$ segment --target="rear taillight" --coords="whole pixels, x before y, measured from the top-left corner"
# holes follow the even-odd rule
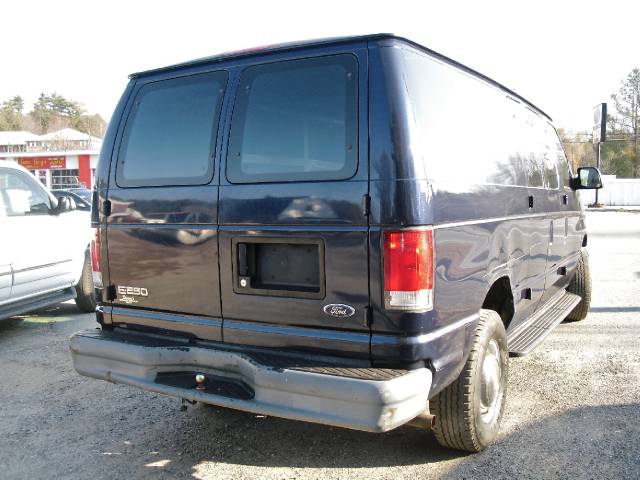
[[[384,290],[385,308],[393,310],[416,310],[425,311],[433,308],[433,273],[434,267],[433,244],[433,231],[428,229],[407,230],[384,232]]]
[[[98,228],[93,228],[93,236],[90,247],[91,257],[92,274],[95,287],[102,288],[102,277],[100,267],[100,234]]]

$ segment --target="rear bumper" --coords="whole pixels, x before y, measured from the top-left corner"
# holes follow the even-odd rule
[[[151,338],[137,339],[98,330],[91,330],[74,334],[69,342],[75,369],[82,375],[137,387],[162,394],[250,412],[374,432],[388,431],[405,423],[425,411],[432,379],[431,370],[424,368],[408,371],[365,368],[344,368],[325,364],[321,367],[301,367],[272,362],[248,353],[227,350],[222,347],[174,343]],[[197,371],[214,380],[203,390],[196,390],[194,380],[167,382],[167,378],[191,378]]]

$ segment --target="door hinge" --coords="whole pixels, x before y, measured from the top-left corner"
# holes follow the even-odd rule
[[[372,311],[370,306],[366,306],[364,309],[364,326],[368,327],[372,327],[371,326],[373,322]]]
[[[108,285],[105,289],[105,300],[108,301],[112,301],[116,299],[116,289],[115,285]]]
[[[364,216],[369,216],[370,212],[370,208],[371,198],[369,194],[364,194],[362,200],[362,212]]]
[[[104,216],[108,217],[111,213],[111,201],[109,200],[104,200],[103,202],[103,206],[102,208]]]

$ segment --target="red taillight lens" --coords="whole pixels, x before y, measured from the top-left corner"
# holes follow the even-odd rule
[[[91,263],[93,272],[100,272],[100,241],[99,230],[96,228],[92,230],[94,234],[91,243]]]
[[[434,266],[433,247],[433,231],[429,229],[422,229],[418,230],[406,230],[384,233],[384,285],[385,307],[389,309],[410,310],[430,310],[433,305],[433,270]]]
[[[100,241],[100,234],[98,228],[93,228],[93,239],[91,240],[90,249],[91,259],[92,275],[95,288],[103,288],[102,276],[100,268],[100,252],[101,248]]]

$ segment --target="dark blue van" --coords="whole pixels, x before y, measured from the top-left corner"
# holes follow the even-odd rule
[[[221,55],[132,75],[109,126],[101,153],[93,201],[93,271],[100,301],[96,317],[102,329],[76,333],[71,340],[72,361],[80,374],[195,401],[259,413],[375,432],[387,431],[407,423],[432,427],[439,442],[453,448],[478,452],[495,440],[504,408],[509,354],[526,355],[563,319],[580,320],[587,315],[591,288],[586,250],[587,233],[576,190],[601,187],[599,172],[591,167],[572,172],[549,116],[521,96],[475,71],[406,39],[383,34],[289,44]]]

